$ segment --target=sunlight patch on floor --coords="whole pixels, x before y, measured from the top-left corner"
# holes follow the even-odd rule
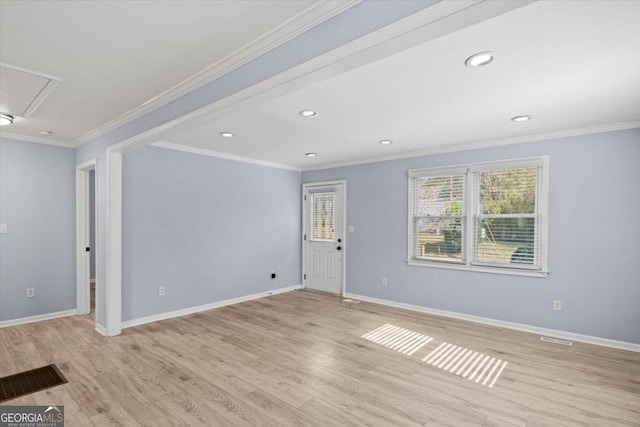
[[[507,364],[507,362],[500,359],[458,346],[444,342],[422,359],[426,363],[474,382],[492,388],[495,383],[502,373]]]
[[[399,352],[408,356],[412,355],[421,348],[430,342],[434,338],[413,331],[389,324],[386,324],[366,334],[362,335],[363,338],[391,349]]]

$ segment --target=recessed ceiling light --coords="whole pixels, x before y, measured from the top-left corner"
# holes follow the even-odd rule
[[[46,130],[41,130],[40,133],[42,135],[49,136],[47,135],[52,135],[53,133],[52,131]]]
[[[310,110],[301,110],[299,113],[299,115],[306,118],[310,118],[318,116],[318,113],[314,111]]]
[[[465,60],[465,65],[469,67],[479,67],[487,65],[494,60],[494,53],[489,51],[480,52],[473,55],[469,57]]]
[[[230,132],[222,132],[219,134],[223,137],[230,138],[234,136],[234,134]]]
[[[511,117],[511,121],[518,122],[522,122],[530,120],[532,117],[529,115],[523,115],[519,116],[516,116],[512,118]]]
[[[14,117],[10,115],[6,114],[0,114],[0,125],[4,126],[5,125],[9,125],[13,123]]]
[[[383,145],[389,145],[393,143],[393,141],[389,140],[380,140],[379,143]]]
[[[309,152],[304,154],[306,155],[304,156],[311,157],[316,157],[317,155],[317,153]]]

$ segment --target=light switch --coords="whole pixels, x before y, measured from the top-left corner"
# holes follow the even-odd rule
[[[355,225],[348,225],[348,232],[350,233],[354,233],[355,231]]]
[[[7,224],[0,224],[0,234],[6,234],[8,233],[7,228]]]

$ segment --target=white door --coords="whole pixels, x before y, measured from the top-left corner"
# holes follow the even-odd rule
[[[330,184],[305,184],[304,189],[304,213],[305,217],[303,234],[305,254],[304,258],[304,279],[305,287],[331,293],[342,294],[343,288],[344,232],[345,225],[344,210],[344,183],[332,183]]]

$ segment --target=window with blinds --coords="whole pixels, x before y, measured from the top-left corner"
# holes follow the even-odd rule
[[[459,175],[431,176],[421,176],[415,178],[414,187],[413,242],[413,249],[415,257],[419,258],[443,260],[460,262],[464,261],[463,252],[463,230],[466,226],[464,202],[465,176]]]
[[[548,273],[546,255],[547,157],[455,166],[448,168],[409,170],[409,229],[408,236],[409,264],[527,275],[544,276]]]
[[[476,236],[473,254],[473,263],[487,265],[540,268],[537,256],[537,237],[538,231],[537,222],[538,218],[536,204],[538,167],[530,167],[476,172],[475,181],[476,185],[477,209],[474,218],[475,232]]]

